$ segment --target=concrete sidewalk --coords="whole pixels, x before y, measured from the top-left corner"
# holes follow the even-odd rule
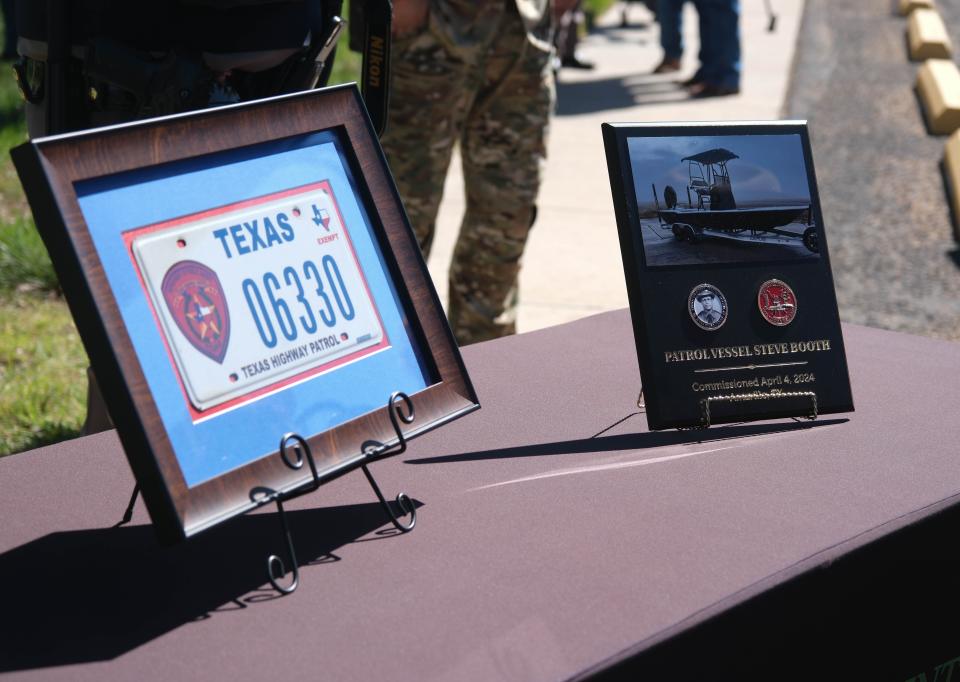
[[[684,13],[685,65],[680,73],[663,76],[649,75],[661,57],[657,26],[642,5],[629,4],[630,26],[621,29],[621,3],[600,19],[594,32],[581,42],[580,57],[597,65],[594,71],[561,70],[558,85],[558,111],[551,124],[548,162],[539,200],[539,216],[526,248],[521,279],[518,331],[524,332],[561,323],[603,311],[628,306],[600,125],[604,122],[746,120],[780,119],[787,91],[804,0],[771,0],[778,17],[775,33],[768,32],[763,0],[741,0],[741,30],[743,72],[740,96],[690,101],[678,83],[693,74],[697,66],[698,38],[696,13],[688,2]],[[447,301],[447,270],[464,208],[460,160],[455,155],[445,187],[429,269],[443,301]]]

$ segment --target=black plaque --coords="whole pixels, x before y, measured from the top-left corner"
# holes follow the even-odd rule
[[[853,404],[825,233],[817,192],[807,128],[804,122],[769,123],[607,124],[602,125],[649,426],[658,429],[851,411]]]

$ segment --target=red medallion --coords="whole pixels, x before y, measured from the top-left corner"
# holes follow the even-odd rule
[[[193,347],[218,363],[222,363],[227,350],[230,328],[229,314],[224,293],[216,273],[208,267],[195,261],[181,261],[171,266],[164,276],[161,287],[162,293],[171,315],[180,330]]]
[[[775,326],[785,326],[790,324],[795,318],[797,311],[797,299],[792,289],[783,281],[776,279],[771,279],[761,285],[758,294],[758,304],[761,315],[769,323]]]

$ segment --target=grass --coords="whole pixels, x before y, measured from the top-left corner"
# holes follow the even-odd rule
[[[0,456],[37,447],[78,435],[85,415],[85,402],[87,358],[65,302],[59,294],[59,287],[45,248],[35,228],[18,178],[9,157],[9,150],[27,139],[22,101],[9,66],[3,63],[0,67]]]
[[[601,15],[616,3],[616,0],[584,0],[582,7],[584,11],[592,14],[593,16],[598,17]]]
[[[59,286],[46,250],[31,220],[23,216],[18,216],[7,222],[0,223],[0,291],[24,292],[38,290],[52,292],[56,292]]]
[[[65,302],[59,294],[59,287],[45,248],[35,228],[18,178],[9,157],[9,149],[27,140],[21,100],[9,67],[0,70],[0,456],[32,448],[78,435],[84,418],[87,358]]]
[[[0,453],[8,454],[73,437],[79,434],[85,412],[85,368],[88,363],[71,317],[62,299],[54,294],[33,290],[0,293]]]

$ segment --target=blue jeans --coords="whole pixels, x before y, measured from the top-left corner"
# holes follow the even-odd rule
[[[696,79],[712,85],[728,88],[739,88],[740,84],[741,58],[739,28],[739,0],[693,0],[699,16],[699,29],[701,46],[699,56],[701,65],[696,75]]]
[[[660,42],[666,59],[680,59],[683,53],[682,32],[682,11],[685,0],[658,0],[657,11],[657,19],[660,25]]]

